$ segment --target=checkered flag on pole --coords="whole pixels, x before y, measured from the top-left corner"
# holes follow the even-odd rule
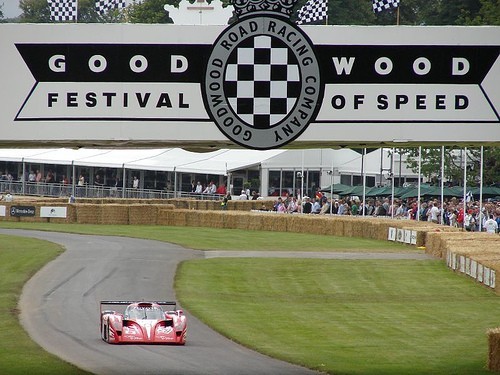
[[[393,8],[398,8],[400,0],[372,0],[373,2],[373,10],[375,13],[379,13],[385,10],[387,10]]]
[[[100,14],[102,15],[112,9],[117,9],[124,8],[126,5],[125,0],[96,0],[95,7],[96,11]]]
[[[54,21],[77,21],[77,0],[48,0],[50,11],[50,19]]]
[[[298,17],[297,24],[301,24],[313,22],[322,20],[327,18],[328,5],[327,0],[309,0],[302,8],[298,10],[297,15]]]

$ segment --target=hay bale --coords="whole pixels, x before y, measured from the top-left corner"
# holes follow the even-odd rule
[[[266,215],[257,212],[255,213],[251,213],[249,217],[248,216],[248,221],[247,226],[248,230],[262,230],[262,215]]]
[[[67,207],[67,213],[66,222],[69,223],[76,223],[77,221],[77,212],[76,205],[74,204],[69,204],[65,207]]]
[[[129,208],[127,205],[119,204],[107,204],[102,206],[101,215],[101,224],[116,224],[129,225]]]
[[[344,222],[335,217],[332,221],[331,225],[331,229],[332,235],[337,236],[343,236],[344,234]]]
[[[190,219],[192,226],[202,227],[221,228],[223,219],[220,212],[208,211],[204,211],[194,212],[190,212],[188,215]]]
[[[443,259],[447,249],[443,247],[444,242],[442,239],[442,232],[427,232],[426,237],[425,248],[426,246],[425,252],[433,256]]]
[[[359,220],[355,220],[349,219],[345,222],[348,222],[350,227],[351,235],[351,237],[359,237],[363,238],[365,235],[365,228],[369,226],[371,224],[372,220],[363,219]],[[383,222],[380,226],[384,226]],[[387,238],[386,234],[384,237]],[[356,219],[358,218],[353,218]]]
[[[162,208],[158,210],[158,217],[157,222],[158,220],[158,225],[167,226],[174,226],[173,219],[175,211],[176,210]]]
[[[286,222],[281,218],[287,214],[282,214],[271,212],[262,216],[262,230],[269,231],[273,231],[286,232]]]
[[[289,219],[287,223],[287,230],[291,232],[298,233],[304,233],[308,232],[308,229],[314,229],[314,221],[311,219],[315,219],[313,215],[299,214],[292,214]]]
[[[500,372],[500,328],[494,328],[487,331],[489,349],[488,350],[488,357],[487,366],[488,370],[496,372]]]
[[[245,230],[249,229],[248,228],[248,218],[251,213],[243,212],[234,212],[233,215],[233,219],[235,222],[235,228]]]
[[[90,204],[84,203],[86,204],[76,204],[76,222],[79,224],[101,224],[101,210],[102,206],[95,204]]]
[[[188,226],[188,214],[192,211],[190,210],[176,210],[173,212],[172,221],[172,225],[177,226]]]
[[[354,229],[353,230],[354,224],[355,223],[350,222],[343,217],[342,217],[341,221],[342,220],[344,224],[344,231],[343,236],[349,237],[353,237],[353,233]],[[363,222],[367,221],[365,220],[367,219],[361,219],[361,223],[359,224],[363,225]]]
[[[206,210],[208,209],[208,205],[210,202],[211,201],[203,200],[199,200],[195,202],[197,202],[196,209],[199,210]]]
[[[162,206],[154,205],[132,204],[128,206],[128,211],[129,223],[132,225],[156,225],[158,216],[158,210]]]

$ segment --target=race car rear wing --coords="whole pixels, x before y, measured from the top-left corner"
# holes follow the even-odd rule
[[[176,302],[174,301],[123,301],[121,300],[117,301],[103,300],[104,301],[100,301],[100,305],[129,305],[135,303],[155,303],[159,305],[167,305],[174,306],[174,311],[176,308]],[[102,306],[101,309],[102,311]]]

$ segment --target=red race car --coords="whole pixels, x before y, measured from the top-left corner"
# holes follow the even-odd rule
[[[112,344],[131,343],[173,344],[184,345],[186,341],[187,322],[183,310],[176,310],[176,302],[165,301],[149,302],[117,301],[100,301],[100,324],[101,338],[105,341]],[[103,310],[103,306],[110,306],[113,305],[127,305],[123,313],[112,310]],[[173,306],[172,310],[163,311],[162,306]]]

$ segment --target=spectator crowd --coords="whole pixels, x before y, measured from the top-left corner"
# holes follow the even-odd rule
[[[454,197],[447,199],[443,202],[437,199],[422,199],[419,206],[417,198],[401,199],[397,197],[392,205],[391,199],[387,197],[366,199],[366,205],[358,197],[334,198],[327,197],[318,188],[313,197],[306,197],[299,199],[291,195],[284,197],[279,197],[274,202],[273,211],[280,213],[294,213],[327,215],[344,215],[378,217],[388,217],[392,218],[424,221],[460,228],[473,232],[481,230],[491,233],[498,233],[500,226],[500,201],[488,199],[481,205],[473,199],[467,200],[465,206],[462,199]]]

